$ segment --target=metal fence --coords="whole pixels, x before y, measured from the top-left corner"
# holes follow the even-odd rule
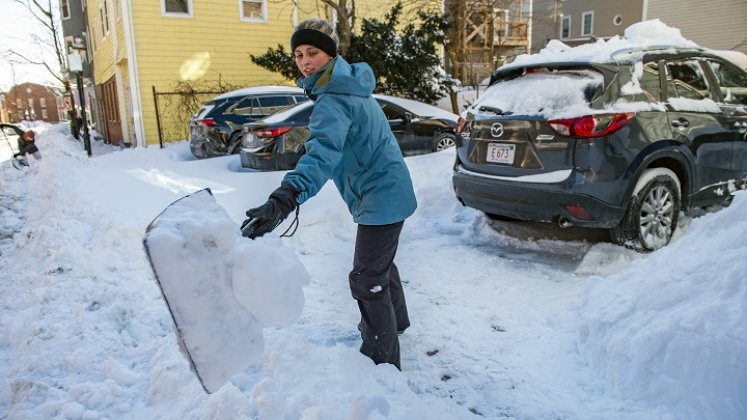
[[[181,141],[189,139],[190,135],[189,128],[189,121],[194,114],[198,111],[202,103],[223,92],[219,91],[190,91],[186,92],[182,91],[157,92],[156,87],[152,85],[152,90],[155,106],[155,111],[160,147],[163,148],[165,143]]]

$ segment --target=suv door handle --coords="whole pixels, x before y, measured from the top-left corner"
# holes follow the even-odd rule
[[[672,121],[671,124],[674,127],[681,129],[689,127],[690,124],[688,120],[684,118],[679,118],[677,119]]]

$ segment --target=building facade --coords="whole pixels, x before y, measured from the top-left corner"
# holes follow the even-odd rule
[[[96,94],[102,116],[102,127],[97,128],[110,143],[143,146],[158,144],[160,135],[156,102],[162,93],[167,94],[174,91],[207,92],[262,85],[289,85],[289,81],[252,63],[249,55],[260,55],[279,44],[287,47],[295,23],[309,17],[325,17],[331,20],[335,16],[319,2],[310,0],[275,2],[266,0],[86,0],[88,44],[91,53]],[[395,2],[391,0],[375,0],[355,4],[358,21],[365,17],[383,17]],[[189,118],[182,118],[186,128]]]
[[[86,0],[60,0],[60,14],[64,45],[66,54],[77,54],[80,58],[81,66],[79,79],[77,72],[68,71],[67,76],[72,92],[72,102],[76,108],[78,117],[83,111],[87,112],[86,121],[94,127],[100,125],[100,117],[98,112],[95,87],[93,77],[93,66],[89,41],[88,43]],[[80,89],[78,85],[80,79]]]
[[[61,97],[56,94],[51,88],[35,83],[24,83],[12,87],[2,97],[3,102],[1,115],[6,118],[8,123],[16,123],[22,121],[43,121],[51,123],[57,123],[61,121],[60,113]]]
[[[605,0],[535,0],[535,13],[533,23],[536,34],[533,38],[532,48],[535,52],[542,48],[550,39],[557,39],[572,46],[618,35],[622,37],[626,28],[634,23],[646,20],[657,19],[672,27],[679,29],[684,37],[706,48],[721,50],[732,50],[747,53],[747,0],[631,0],[624,2],[613,2]]]

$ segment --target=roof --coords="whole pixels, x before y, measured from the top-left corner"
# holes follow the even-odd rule
[[[375,94],[373,96],[393,103],[420,117],[431,117],[448,119],[456,121],[459,117],[458,115],[425,103],[413,100],[385,95]]]

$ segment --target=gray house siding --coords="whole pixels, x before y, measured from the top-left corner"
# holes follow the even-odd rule
[[[648,6],[645,17],[647,19],[659,19],[668,25],[680,29],[684,37],[691,40],[704,47],[720,50],[734,50],[747,53],[747,0],[648,0]]]
[[[560,2],[560,12],[562,16],[571,16],[570,38],[561,39],[559,23],[555,37],[571,45],[575,45],[601,38],[606,39],[616,35],[623,35],[626,27],[642,19],[643,5],[643,0],[630,0],[623,2],[612,2],[608,0],[566,0]],[[593,27],[591,32],[588,36],[582,33],[583,17],[586,12],[593,12]]]

